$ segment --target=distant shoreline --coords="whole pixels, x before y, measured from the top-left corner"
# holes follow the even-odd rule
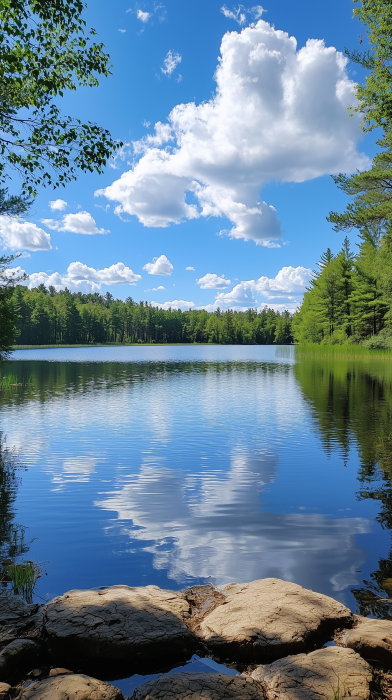
[[[191,347],[196,345],[203,346],[210,346],[223,345],[218,343],[113,343],[107,342],[109,343],[79,344],[58,344],[36,345],[17,345],[13,346],[13,351],[18,350],[43,349],[70,348],[83,348],[106,347],[154,347],[177,346]]]

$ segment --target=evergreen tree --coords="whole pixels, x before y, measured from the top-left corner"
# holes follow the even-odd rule
[[[12,298],[14,285],[26,279],[27,275],[21,273],[16,269],[10,269],[10,264],[20,255],[12,255],[10,256],[4,256],[0,257],[0,364],[8,359],[13,346],[16,332],[17,314]]]

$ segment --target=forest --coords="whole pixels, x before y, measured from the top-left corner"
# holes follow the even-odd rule
[[[23,345],[115,343],[206,343],[229,344],[289,344],[293,342],[291,331],[291,317],[288,311],[279,312],[266,307],[260,311],[250,309],[243,312],[229,310],[224,312],[218,309],[213,313],[201,310],[182,311],[173,309],[164,310],[142,301],[137,303],[129,296],[126,301],[116,300],[108,291],[107,295],[72,293],[68,289],[57,292],[52,286],[48,290],[43,284],[31,291],[21,284],[14,288],[13,296],[16,324],[16,343]]]
[[[392,348],[392,237],[376,228],[372,230],[364,230],[359,233],[360,240],[358,253],[353,255],[347,236],[340,252],[335,256],[329,248],[322,256],[299,311],[292,318],[292,330],[295,341],[301,343],[343,344],[348,343],[361,344],[366,347]]]

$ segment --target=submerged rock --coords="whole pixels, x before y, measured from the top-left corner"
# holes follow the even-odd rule
[[[268,700],[330,700],[335,697],[368,700],[369,696],[369,685],[372,680],[372,671],[368,663],[352,650],[338,647],[329,647],[320,649],[308,654],[301,654],[281,659],[269,665],[260,666],[252,672],[251,677],[261,682],[265,690]]]
[[[165,674],[153,681],[144,684],[135,689],[131,700],[236,700],[266,700],[262,685],[251,678],[247,678],[240,676],[231,676],[220,674],[198,673],[184,673],[177,675]]]
[[[392,621],[366,618],[357,616],[354,628],[346,631],[338,637],[338,643],[355,651],[372,664],[380,666],[387,669],[392,669]]]
[[[42,632],[42,627],[43,611],[41,606],[37,604],[27,604],[24,599],[19,596],[13,595],[0,595],[0,645],[7,644],[17,638],[35,638],[40,636]]]
[[[266,662],[292,654],[314,649],[315,644],[322,644],[330,638],[336,628],[351,626],[353,619],[351,611],[339,602],[325,595],[319,594],[295,584],[276,579],[270,578],[243,584],[230,584],[219,589],[226,599],[206,615],[195,632],[201,637],[215,654],[246,661]]]
[[[195,646],[195,638],[183,621],[190,607],[181,593],[163,590],[156,586],[133,588],[126,586],[114,586],[106,588],[91,590],[74,590],[54,599],[46,605],[45,624],[48,645],[52,654],[66,658],[81,656],[93,658],[123,660],[129,662],[141,662],[145,659],[158,659],[160,663],[186,655],[190,656]]]
[[[31,640],[25,639],[19,639],[13,641],[4,648],[0,654],[0,680],[9,680],[14,674],[26,672],[36,661],[41,651],[41,646],[37,643]]]
[[[26,688],[22,689],[21,693],[17,696],[17,700],[124,700],[123,695],[119,689],[114,686],[85,675],[79,674],[73,675],[63,675],[53,678],[48,678],[42,681],[38,681],[33,683]]]

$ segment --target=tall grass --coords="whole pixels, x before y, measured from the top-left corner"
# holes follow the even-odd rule
[[[37,580],[41,575],[39,566],[32,561],[24,561],[20,563],[12,563],[5,566],[6,573],[11,583],[12,587],[14,593],[22,595],[28,603],[32,603],[34,588]]]
[[[392,360],[392,350],[388,349],[371,349],[356,345],[347,344],[339,345],[300,344],[295,346],[295,354],[297,359],[316,358],[321,358],[354,359],[365,359]]]
[[[23,386],[32,384],[32,376],[31,374],[19,381],[19,378],[15,375],[9,374],[0,378],[0,389],[5,389],[16,386]]]

